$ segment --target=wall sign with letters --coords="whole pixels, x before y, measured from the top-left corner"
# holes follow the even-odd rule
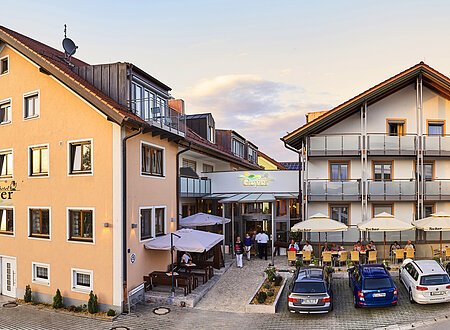
[[[267,173],[262,174],[253,174],[248,172],[244,172],[246,173],[240,175],[239,177],[241,181],[244,186],[256,186],[254,187],[261,186],[268,186],[269,182],[273,180],[269,178],[269,177]]]
[[[0,200],[11,200],[14,192],[18,191],[17,189],[17,185],[15,181],[7,182],[8,181],[0,183]]]

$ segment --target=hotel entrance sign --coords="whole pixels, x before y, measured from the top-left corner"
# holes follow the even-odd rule
[[[3,200],[11,200],[14,192],[17,191],[17,185],[15,181],[10,181],[12,182],[6,182],[0,183],[0,199]]]
[[[254,174],[248,172],[242,173],[239,177],[241,181],[244,186],[253,186],[257,187],[264,186],[268,186],[269,182],[273,180],[269,178],[269,177],[267,173],[261,174]]]

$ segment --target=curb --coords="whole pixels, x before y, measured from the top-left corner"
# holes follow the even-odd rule
[[[441,322],[450,320],[450,316],[446,315],[445,316],[439,317],[429,320],[414,322],[415,323],[404,324],[392,325],[384,327],[375,328],[374,330],[399,330],[416,329],[421,327],[430,326]]]

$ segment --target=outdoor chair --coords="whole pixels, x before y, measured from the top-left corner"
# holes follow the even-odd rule
[[[326,252],[322,252],[322,264],[324,265],[326,263],[330,263],[331,266],[332,262],[332,253],[330,252],[324,251]]]
[[[394,251],[395,259],[399,264],[399,261],[404,259],[404,254],[405,250],[403,249],[397,249],[395,250]]]
[[[351,251],[350,255],[351,257],[351,261],[354,263],[359,263],[360,261],[360,255],[359,251]]]
[[[446,259],[450,258],[450,248],[446,247],[445,250],[445,259],[448,260]]]
[[[303,262],[311,262],[312,258],[311,257],[311,251],[304,251],[303,250],[302,255]]]
[[[296,258],[296,251],[287,251],[288,266],[289,265],[295,264]]]
[[[406,250],[406,258],[413,259],[414,259],[415,252],[413,248],[409,248],[407,249]]]
[[[338,265],[341,265],[341,263],[346,263],[346,262],[348,258],[348,253],[347,251],[343,251],[341,252],[340,252],[339,256],[337,262],[338,260]]]
[[[374,262],[375,264],[377,261],[377,251],[368,251],[368,263]]]

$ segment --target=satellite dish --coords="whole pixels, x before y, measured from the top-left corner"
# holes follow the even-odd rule
[[[72,40],[66,37],[66,38],[63,39],[62,44],[66,54],[70,57],[76,53],[76,49],[78,48]]]

